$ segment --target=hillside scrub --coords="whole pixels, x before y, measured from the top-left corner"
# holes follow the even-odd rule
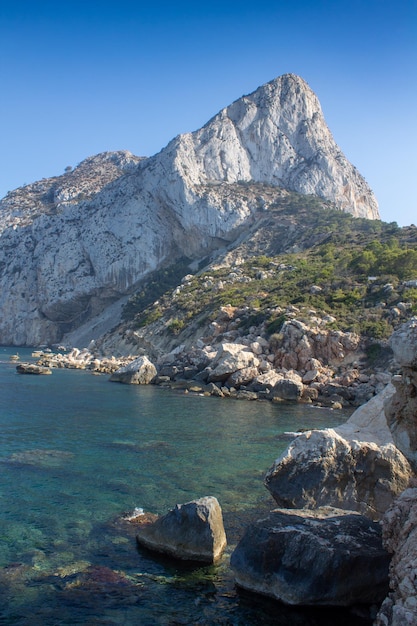
[[[124,312],[124,318],[132,328],[142,327],[157,319],[164,318],[171,332],[177,335],[192,322],[209,323],[221,306],[245,307],[246,315],[238,321],[242,328],[263,324],[267,335],[278,332],[283,322],[282,309],[291,305],[335,317],[333,324],[336,329],[355,332],[372,340],[385,340],[400,322],[417,311],[417,227],[399,228],[396,224],[358,218],[334,209],[313,197],[289,193],[260,220],[257,229],[228,253],[195,275],[187,274],[180,284],[174,280],[186,265],[185,259],[165,271],[166,283],[156,277],[131,298]],[[162,294],[162,287],[171,280],[170,289]],[[277,254],[268,254],[273,249],[278,250]],[[153,293],[158,301],[150,299]]]

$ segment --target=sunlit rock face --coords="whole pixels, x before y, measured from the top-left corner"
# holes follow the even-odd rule
[[[401,369],[401,373],[395,377],[394,382],[396,392],[386,404],[385,411],[394,442],[417,472],[417,317],[413,317],[394,332],[389,340],[393,350],[395,359]]]
[[[61,176],[42,180],[9,193],[0,203],[0,343],[20,345],[60,341],[69,332],[108,309],[110,305],[132,292],[148,273],[183,256],[198,258],[234,239],[242,230],[252,225],[274,200],[274,192],[264,198],[255,183],[263,183],[280,193],[283,188],[307,194],[314,194],[334,202],[339,208],[354,215],[375,219],[379,218],[376,200],[365,181],[337,147],[325,122],[316,96],[301,78],[290,74],[276,79],[224,109],[197,132],[178,136],[156,155],[145,160],[126,152],[104,153],[87,159],[74,169]],[[117,321],[109,315],[109,328]]]
[[[395,499],[408,485],[413,475],[412,468],[403,454],[396,448],[386,422],[384,405],[394,393],[393,385],[388,385],[382,392],[357,409],[346,423],[334,429],[306,431],[297,437],[274,463],[266,474],[265,484],[278,505],[288,508],[315,508],[327,505],[358,512],[374,520],[379,520]]]
[[[336,144],[325,122],[318,99],[302,78],[288,73],[261,87],[248,96],[244,96],[222,111],[197,132],[179,136],[167,148],[173,155],[175,168],[189,187],[206,183],[222,181],[230,183],[254,181],[277,185],[305,194],[313,194],[333,201],[340,208],[358,217],[379,218],[377,203],[370,189],[359,173],[346,159]]]

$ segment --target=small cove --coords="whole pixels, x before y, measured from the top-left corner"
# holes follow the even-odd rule
[[[335,426],[347,418],[345,413],[306,406],[210,398],[153,387],[126,386],[108,382],[108,377],[75,370],[54,370],[51,376],[19,376],[9,357],[16,349],[0,348],[0,569],[0,623],[9,625],[98,624],[185,625],[200,624],[267,625],[296,626],[366,624],[357,617],[350,617],[346,611],[293,609],[236,590],[228,566],[229,555],[247,523],[274,505],[263,485],[263,474],[289,443],[283,433],[304,428]],[[222,507],[230,547],[220,565],[211,568],[182,565],[137,549],[133,533],[119,518],[136,507],[162,514],[175,505],[205,495],[216,495]],[[31,350],[19,350],[22,360],[30,358]]]

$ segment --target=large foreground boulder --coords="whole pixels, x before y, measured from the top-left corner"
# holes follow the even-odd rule
[[[265,484],[279,506],[289,508],[314,508],[322,506],[332,506],[359,512],[375,520],[380,519],[392,502],[408,485],[413,472],[407,460],[394,444],[386,422],[383,410],[384,402],[395,390],[389,385],[384,391],[354,413],[346,424],[334,429],[308,431],[298,436],[275,462],[266,475]]]
[[[110,377],[110,382],[118,382],[128,384],[149,384],[155,379],[157,372],[155,365],[145,356],[141,356],[136,359],[127,365],[116,370]]]
[[[381,601],[387,592],[388,582],[389,554],[383,549],[380,525],[356,513],[327,508],[314,511],[277,509],[271,512],[267,518],[258,521],[249,527],[231,557],[231,564],[238,585],[248,590],[266,595],[291,605],[319,605],[348,606],[361,603],[370,604]]]
[[[166,554],[182,560],[200,561],[208,563],[212,563],[218,560],[226,547],[226,539],[221,508],[216,498],[211,496],[207,496],[184,504],[178,504],[165,515],[160,517],[153,523],[138,525],[137,538],[138,543],[152,550]]]
[[[376,622],[376,626],[415,626],[417,622],[417,488],[409,488],[403,492],[386,513],[382,522],[384,547],[393,554],[390,569],[390,586],[391,590],[381,607]]]

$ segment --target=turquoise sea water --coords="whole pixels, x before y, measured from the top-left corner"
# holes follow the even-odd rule
[[[58,624],[109,625],[235,625],[324,626],[368,623],[344,612],[289,609],[278,603],[236,590],[228,565],[230,554],[247,524],[274,505],[263,485],[263,474],[288,443],[282,433],[302,428],[335,426],[348,415],[312,407],[231,400],[187,395],[151,386],[141,387],[109,383],[107,377],[74,370],[54,370],[51,376],[24,376],[16,373],[16,364],[8,359],[17,349],[0,348],[0,624],[46,626]],[[229,547],[220,564],[209,568],[182,565],[137,548],[133,529],[121,518],[136,507],[161,514],[176,505],[206,495],[216,495],[222,507]],[[30,350],[19,350],[21,360],[30,360]]]

